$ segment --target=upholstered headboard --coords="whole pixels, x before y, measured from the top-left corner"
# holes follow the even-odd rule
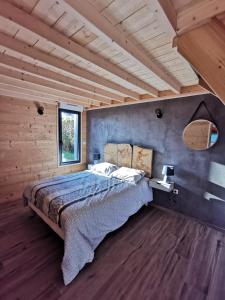
[[[119,166],[130,167],[137,169],[143,170],[146,172],[146,176],[151,177],[152,173],[152,166],[153,150],[151,149],[143,148],[135,145],[131,146],[130,144],[114,144],[110,143],[105,145],[104,150],[104,161],[106,161],[115,164]]]

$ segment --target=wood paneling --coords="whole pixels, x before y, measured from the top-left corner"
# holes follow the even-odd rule
[[[21,197],[25,185],[30,182],[41,178],[54,176],[84,169],[86,160],[86,113],[82,113],[82,163],[77,165],[65,166],[58,166],[57,125],[57,104],[42,103],[45,109],[42,116],[37,113],[36,103],[31,101],[27,101],[1,96],[0,99],[0,167],[1,171],[0,178],[0,202],[3,202]]]
[[[153,0],[125,1],[83,1],[41,0],[37,1],[33,0],[10,0],[6,1],[0,0],[1,5],[0,18],[0,52],[5,66],[15,66],[22,73],[30,73],[64,84],[54,83],[54,87],[60,88],[65,92],[65,85],[71,85],[72,81],[76,85],[69,88],[76,96],[85,97],[87,107],[93,108],[97,101],[103,103],[105,107],[109,104],[115,105],[119,102],[126,102],[126,97],[130,96],[129,102],[135,103],[141,99],[144,93],[149,93],[149,96],[158,96],[161,91],[166,91],[171,88],[178,93],[184,87],[198,84],[198,78],[188,62],[184,60],[173,46],[173,39],[175,32],[169,21],[176,19],[176,13],[172,11],[170,0],[165,1]],[[27,79],[22,81],[24,85],[34,79],[26,74]],[[99,94],[110,99],[103,101],[94,95]],[[40,87],[48,84],[36,78]],[[84,86],[88,87],[85,93],[80,91]],[[167,17],[162,8],[170,11]],[[93,91],[94,96],[87,92]],[[8,86],[9,94],[12,90]],[[73,101],[80,101],[78,97]],[[92,98],[94,103],[89,102]],[[15,58],[18,60],[15,65]],[[69,82],[64,78],[69,78]]]
[[[187,5],[182,8],[179,12],[177,16],[177,30],[179,34],[183,33],[185,31],[192,29],[200,24],[206,23],[212,18],[216,16],[225,12],[225,2],[220,0],[202,0],[198,1],[193,1]]]
[[[167,83],[175,92],[180,92],[181,87],[179,82],[170,74],[164,69],[156,64],[153,59],[134,43],[118,26],[116,28],[112,26],[112,23],[99,12],[92,4],[87,1],[77,1],[65,0],[69,5],[86,20],[88,26],[99,36],[109,43],[113,40],[113,46],[119,49],[123,53],[125,52],[128,57],[131,57],[135,62],[139,62],[150,70],[161,79]],[[147,89],[152,93],[150,94],[156,95],[152,89]],[[152,5],[154,8],[155,9],[154,5]]]
[[[64,287],[60,266],[63,253],[63,241],[38,217],[30,218],[28,209],[23,208],[18,202],[13,202],[3,206],[0,212],[1,223],[0,248],[1,265],[0,282],[0,298],[5,300],[20,299],[48,299],[69,300],[73,299],[86,300],[125,299],[134,300],[138,299],[177,300],[199,300],[204,299],[211,300],[223,300],[225,291],[224,287],[225,239],[224,233],[178,214],[170,214],[154,208],[145,207],[128,221],[123,227],[108,236],[97,249],[94,261],[83,269],[72,283]]]
[[[39,37],[44,38],[50,42],[58,46],[61,51],[68,55],[74,55],[82,58],[87,61],[89,61],[96,65],[125,80],[153,94],[154,95],[158,95],[157,90],[151,86],[140,80],[136,77],[120,68],[116,66],[107,60],[89,50],[89,49],[70,39],[63,34],[43,22],[39,19],[10,4],[5,1],[1,2],[1,15],[8,19],[38,35]],[[97,13],[92,9],[90,12],[94,15]]]
[[[194,68],[201,76],[209,86],[214,92],[217,97],[225,104],[225,86],[224,82],[225,74],[225,26],[215,18],[208,23],[192,30],[178,37],[177,42],[178,51],[191,63]]]
[[[24,77],[30,74],[41,78],[42,79],[47,79],[65,86],[71,88],[78,88],[75,90],[81,90],[80,92],[84,91],[89,92],[94,95],[99,99],[98,95],[106,97],[110,99],[116,99],[119,101],[123,102],[124,98],[118,95],[100,88],[83,82],[69,76],[65,76],[61,74],[39,66],[34,65],[5,54],[0,54],[0,63],[11,68],[19,69],[17,70],[22,71]]]
[[[21,55],[25,55],[49,66],[50,67],[57,68],[59,72],[62,70],[72,75],[83,77],[90,81],[92,81],[98,84],[108,88],[117,90],[125,95],[138,99],[140,95],[120,85],[110,81],[89,71],[76,66],[71,64],[64,60],[61,60],[58,58],[45,53],[45,52],[41,51],[37,48],[33,48],[28,45],[1,32],[0,35],[0,44],[5,47],[13,50]]]

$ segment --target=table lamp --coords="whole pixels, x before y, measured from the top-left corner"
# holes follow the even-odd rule
[[[93,163],[95,164],[99,163],[100,158],[100,156],[101,158],[100,153],[94,153],[93,156]]]
[[[174,166],[170,165],[163,165],[162,174],[163,176],[164,174],[164,177],[162,183],[166,183],[164,184],[168,183],[167,181],[167,177],[170,176],[174,176]]]

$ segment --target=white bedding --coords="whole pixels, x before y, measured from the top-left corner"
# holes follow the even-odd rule
[[[94,257],[94,251],[107,234],[122,226],[132,214],[136,213],[144,204],[152,201],[152,190],[148,183],[148,179],[143,178],[136,184],[128,181],[106,176],[100,175],[90,171],[85,171],[74,174],[48,179],[33,183],[26,188],[24,194],[25,199],[32,202],[36,206],[48,217],[57,224],[61,225],[64,235],[64,255],[62,265],[63,276],[65,285],[69,284],[77,275],[87,262],[91,262]]]
[[[123,180],[127,181],[128,182],[136,184],[137,183],[144,177],[145,173],[144,171],[136,169],[124,167],[122,167],[112,172],[110,176]]]
[[[99,163],[94,165],[91,167],[91,171],[99,173],[103,175],[109,176],[112,172],[116,171],[119,168],[115,165],[107,162],[102,162],[104,163]]]
[[[147,178],[143,178],[137,185],[131,185],[130,189],[112,196],[99,205],[92,206],[91,209],[84,209],[81,213],[80,211],[78,219],[73,216],[77,214],[75,209],[71,207],[63,212],[62,217],[62,222],[65,233],[65,250],[62,265],[63,276],[65,285],[69,284],[77,275],[87,262],[91,262],[94,258],[94,251],[96,248],[108,233],[113,231],[123,225],[131,215],[135,214],[144,204],[152,201],[152,189],[149,187]]]

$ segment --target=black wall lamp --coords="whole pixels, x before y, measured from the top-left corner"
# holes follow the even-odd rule
[[[39,115],[43,115],[44,113],[44,107],[42,106],[38,103],[36,103],[37,109],[37,111]]]
[[[158,107],[155,111],[156,115],[156,117],[160,119],[161,117],[162,119],[163,114],[161,109],[159,108]]]

